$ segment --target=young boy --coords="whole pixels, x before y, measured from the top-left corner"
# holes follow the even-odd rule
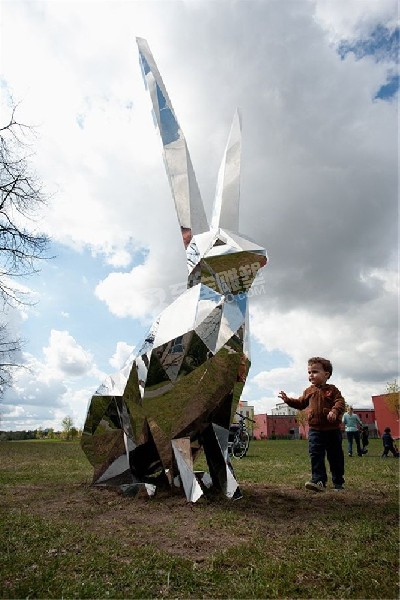
[[[363,425],[361,435],[362,452],[365,454],[368,452],[367,446],[369,445],[369,430],[368,425]]]
[[[399,457],[399,453],[395,444],[394,445],[394,440],[391,435],[391,429],[388,427],[386,427],[382,436],[382,440],[384,448],[382,456],[382,458],[387,458],[389,452],[391,452],[392,453],[394,457]]]
[[[309,407],[308,419],[309,429],[308,437],[311,462],[312,478],[305,485],[306,489],[314,491],[324,491],[327,483],[327,474],[325,464],[325,453],[328,460],[335,490],[342,490],[344,482],[344,456],[342,446],[342,435],[341,428],[342,416],[345,410],[345,402],[339,390],[333,385],[326,383],[332,374],[332,365],[329,360],[319,357],[313,357],[308,360],[308,377],[311,384],[298,399],[289,398],[283,390],[278,396],[291,407],[301,410]]]

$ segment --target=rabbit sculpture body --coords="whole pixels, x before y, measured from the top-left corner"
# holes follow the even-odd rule
[[[94,469],[93,484],[118,487],[126,493],[134,494],[141,489],[152,495],[159,486],[182,487],[188,501],[195,502],[211,487],[231,498],[239,498],[241,494],[228,454],[229,427],[238,404],[250,364],[248,338],[248,292],[258,272],[267,262],[265,249],[238,233],[241,132],[240,115],[236,112],[219,173],[211,225],[207,221],[187,146],[159,72],[146,41],[138,37],[140,62],[145,83],[151,97],[156,125],[161,135],[165,163],[187,257],[188,273],[188,289],[158,316],[139,350],[130,357],[121,371],[108,377],[91,399],[82,436],[82,447]],[[205,452],[209,473],[194,471],[194,462],[201,449]]]

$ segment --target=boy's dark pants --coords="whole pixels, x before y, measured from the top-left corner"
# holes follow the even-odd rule
[[[394,446],[395,445],[390,445],[392,446],[384,446],[382,457],[387,457],[389,452],[391,452],[392,453],[394,457],[398,457],[399,455]]]
[[[339,429],[324,431],[310,429],[308,434],[309,446],[309,453],[311,458],[312,480],[314,482],[322,481],[325,485],[327,481],[327,476],[325,464],[325,453],[328,460],[332,476],[333,485],[342,485],[344,482],[344,456],[342,446],[342,434]]]

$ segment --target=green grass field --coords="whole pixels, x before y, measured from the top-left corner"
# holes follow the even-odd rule
[[[333,598],[398,598],[399,461],[393,458],[381,459],[381,440],[371,440],[368,456],[346,458],[346,491],[315,494],[304,490],[304,483],[310,476],[306,441],[252,441],[248,457],[233,463],[243,494],[242,500],[230,501],[221,498],[190,504],[180,494],[130,498],[108,490],[90,487],[92,469],[76,442],[0,442],[0,521],[0,594],[2,598]]]

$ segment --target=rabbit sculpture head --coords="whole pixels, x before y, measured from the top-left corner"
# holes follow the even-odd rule
[[[127,493],[133,494],[143,488],[151,496],[159,486],[182,487],[188,500],[194,502],[211,486],[232,499],[242,496],[228,456],[229,427],[240,398],[250,364],[248,341],[248,292],[258,271],[267,263],[266,250],[238,233],[241,126],[239,112],[235,115],[219,173],[211,225],[208,224],[186,143],[153,57],[145,40],[137,38],[143,77],[152,100],[154,116],[162,141],[165,163],[187,257],[188,273],[188,289],[163,311],[154,322],[140,349],[131,355],[120,373],[109,376],[91,399],[82,437],[82,446],[94,469],[93,484],[117,486]],[[205,453],[210,473],[193,471],[194,461],[202,448]]]

